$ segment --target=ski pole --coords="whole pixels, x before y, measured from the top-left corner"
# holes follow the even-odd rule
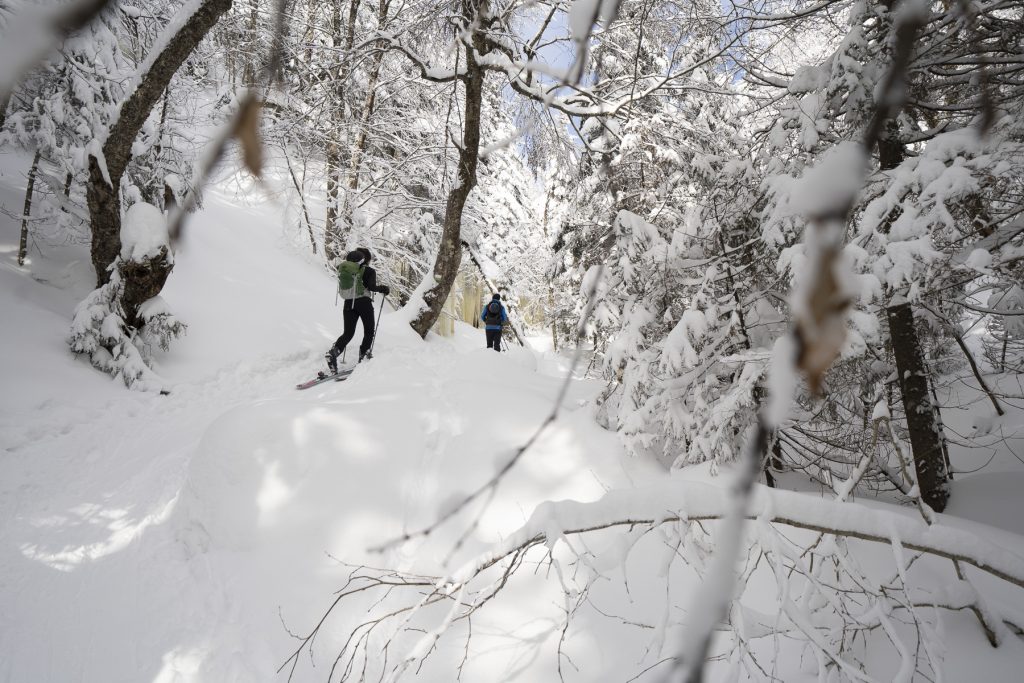
[[[379,329],[379,325],[381,316],[383,312],[384,305],[386,298],[382,292],[380,304],[380,309],[378,313],[377,320],[375,326],[373,339],[371,341],[371,346],[368,352],[372,357],[372,352],[377,336]]]

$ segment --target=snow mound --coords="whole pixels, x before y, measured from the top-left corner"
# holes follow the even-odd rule
[[[156,206],[143,202],[138,202],[130,207],[124,217],[120,233],[122,245],[121,258],[126,261],[140,261],[158,256],[163,249],[169,249],[169,240],[165,216]]]

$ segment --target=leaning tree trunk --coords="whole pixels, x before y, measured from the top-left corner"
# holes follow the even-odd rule
[[[423,293],[424,306],[419,313],[409,324],[424,339],[439,316],[455,280],[461,261],[461,224],[464,208],[469,195],[477,181],[477,163],[479,152],[484,71],[473,54],[486,54],[486,46],[480,35],[474,31],[472,48],[466,47],[465,105],[463,143],[459,151],[458,182],[451,190],[447,198],[442,237],[432,273],[433,285]],[[467,2],[465,14],[468,23],[474,18]],[[486,10],[486,0],[478,5],[482,15]]]
[[[913,313],[909,302],[903,301],[887,308],[891,340],[896,362],[898,377],[908,428],[921,498],[933,509],[939,512],[944,510],[949,494],[939,426],[935,422],[933,408],[929,394],[923,354],[915,327]]]
[[[297,192],[305,224],[307,228],[313,254],[318,254],[316,241],[314,235],[308,208],[305,198],[305,159],[304,163],[303,175],[301,183],[294,171],[287,149],[282,148],[282,151],[290,177]]]
[[[232,0],[205,0],[169,40],[122,105],[118,116],[111,126],[102,150],[102,161],[91,155],[89,159],[89,179],[87,189],[87,200],[92,231],[92,259],[99,287],[106,284],[110,279],[109,267],[117,258],[121,249],[120,231],[121,223],[120,183],[131,157],[131,150],[134,140],[179,67],[232,4]],[[133,299],[144,297],[138,303],[159,293],[171,267],[169,259],[155,259],[152,263],[153,268],[164,272],[144,275],[131,268],[125,274],[126,278],[139,278],[139,283],[126,282],[126,291],[137,291]],[[136,310],[126,310],[128,319],[135,319]]]
[[[19,248],[17,258],[17,262],[18,266],[23,266],[27,256],[29,224],[35,180],[38,172],[38,167],[41,155],[38,149],[34,155],[30,170],[28,174],[26,191],[23,209]]]

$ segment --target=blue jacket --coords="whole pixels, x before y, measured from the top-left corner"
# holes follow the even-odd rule
[[[508,322],[508,317],[504,306],[499,302],[498,302],[501,307],[501,324],[495,325],[489,324],[485,324],[485,329],[490,330],[501,330],[503,324]],[[487,309],[490,304],[496,300],[493,300],[485,305],[480,316],[481,321],[486,323]]]

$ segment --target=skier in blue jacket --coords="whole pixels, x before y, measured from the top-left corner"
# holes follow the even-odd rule
[[[492,295],[492,300],[485,305],[481,314],[481,320],[485,325],[487,348],[492,348],[496,351],[500,351],[500,344],[503,325],[508,322],[508,316],[501,302],[501,295],[497,293]]]

